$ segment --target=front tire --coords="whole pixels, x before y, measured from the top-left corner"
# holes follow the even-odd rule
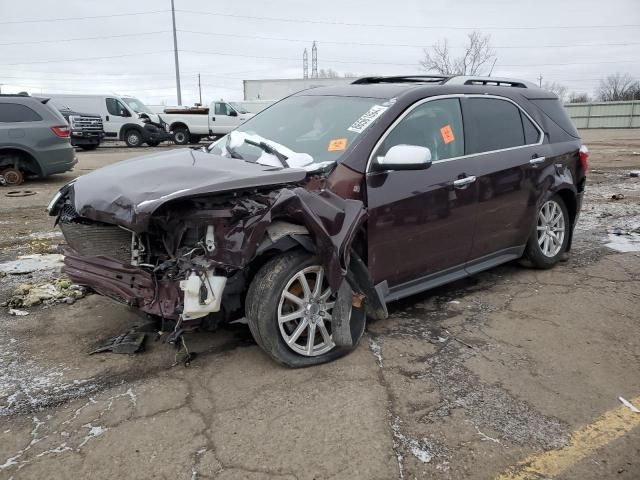
[[[549,269],[560,261],[567,248],[570,234],[570,218],[565,204],[560,196],[554,195],[543,203],[538,209],[535,226],[528,240],[524,257],[532,266],[542,269]]]
[[[138,130],[132,129],[125,132],[125,141],[128,147],[140,147],[143,142],[143,138],[141,133]]]
[[[256,274],[249,288],[245,304],[246,315],[252,335],[260,347],[277,362],[293,368],[305,367],[328,362],[341,357],[350,352],[354,347],[339,347],[334,344],[331,332],[331,320],[336,295],[327,285],[322,265],[318,257],[299,251],[285,253],[268,261]]]

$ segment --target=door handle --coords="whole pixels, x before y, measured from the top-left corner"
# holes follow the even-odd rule
[[[476,180],[476,176],[468,176],[454,181],[453,184],[455,188],[461,188],[465,186],[475,182]]]
[[[213,120],[211,121],[215,121],[215,117],[210,118]]]
[[[108,123],[109,119],[109,115],[106,115],[106,120]]]
[[[546,160],[546,158],[544,157],[536,157],[531,159],[530,158],[529,163],[532,165],[536,165],[544,163]]]

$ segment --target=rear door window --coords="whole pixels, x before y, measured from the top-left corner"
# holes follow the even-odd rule
[[[492,98],[474,98],[466,99],[465,104],[464,119],[468,154],[478,153],[498,150],[525,145],[525,134],[519,108],[509,101]]]
[[[460,103],[457,98],[444,99],[429,101],[417,107],[401,120],[385,139],[376,152],[376,156],[384,156],[391,147],[398,145],[413,145],[426,147],[430,149],[433,161],[440,160],[464,155],[464,135]]]
[[[520,113],[524,131],[525,138],[525,142],[527,145],[531,144],[535,144],[539,142],[541,134],[537,128],[527,116],[521,111]]]
[[[5,123],[16,123],[42,121],[42,117],[32,109],[24,105],[12,103],[0,103],[0,122]]]

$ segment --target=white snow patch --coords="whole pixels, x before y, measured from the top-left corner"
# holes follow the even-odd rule
[[[4,272],[10,274],[24,274],[36,271],[50,270],[61,271],[63,264],[64,255],[58,254],[33,254],[20,256],[15,260],[0,263],[0,272]]]
[[[604,245],[609,248],[610,248],[619,252],[636,252],[640,251],[640,234],[634,233],[630,233],[624,235],[608,234],[609,242]]]
[[[383,361],[381,345],[375,339],[371,338],[370,341],[370,349],[374,355],[377,360],[379,367],[382,368],[383,366]]]
[[[85,428],[89,428],[90,429],[88,433],[84,438],[82,442],[78,445],[77,450],[80,450],[87,442],[93,438],[97,437],[104,434],[108,430],[106,427],[98,426],[93,426],[90,423],[82,426]]]

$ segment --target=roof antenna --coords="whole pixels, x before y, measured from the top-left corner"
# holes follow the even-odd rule
[[[495,58],[492,66],[488,75],[490,78],[492,74],[492,72],[493,70],[497,61],[497,58]]]

